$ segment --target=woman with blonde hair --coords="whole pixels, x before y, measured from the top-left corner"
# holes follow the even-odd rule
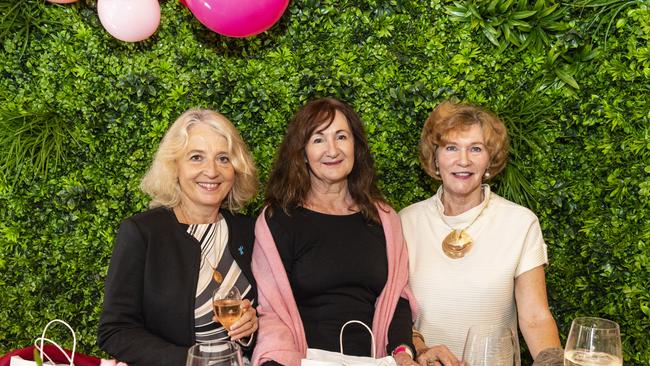
[[[237,213],[256,192],[257,185],[256,170],[249,151],[233,124],[222,115],[210,110],[193,109],[185,112],[172,124],[162,140],[151,166],[141,182],[141,189],[151,197],[150,209],[124,220],[118,232],[105,284],[105,294],[98,332],[98,343],[102,349],[117,359],[132,366],[143,365],[177,366],[185,363],[188,348],[196,343],[229,338],[250,348],[258,323],[254,304],[256,295],[255,285],[250,266],[254,236],[252,219]],[[237,286],[245,299],[242,303],[242,317],[227,330],[212,316],[212,292],[225,291]]]
[[[548,308],[544,270],[547,260],[546,247],[537,217],[528,209],[507,200],[492,192],[486,182],[502,171],[506,164],[508,144],[506,127],[496,115],[482,108],[471,105],[443,102],[431,113],[422,130],[420,146],[420,158],[423,168],[431,177],[442,182],[435,195],[428,199],[412,205],[399,212],[409,253],[409,282],[418,303],[418,313],[413,340],[417,350],[417,359],[421,365],[458,365],[469,326],[477,325],[510,327],[516,334],[517,322],[534,359],[544,349],[560,346],[557,326]]]

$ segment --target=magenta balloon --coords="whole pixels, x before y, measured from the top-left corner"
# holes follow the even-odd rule
[[[233,37],[246,37],[255,35],[265,31],[278,21],[284,12],[288,4],[289,0],[185,0],[187,6],[199,21],[208,28],[222,35]]]
[[[148,38],[155,32],[159,25],[160,21],[160,6],[157,0],[98,0],[97,5],[98,16],[103,27],[114,37],[120,40],[128,42],[137,42]]]

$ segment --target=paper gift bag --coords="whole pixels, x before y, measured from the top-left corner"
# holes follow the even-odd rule
[[[42,361],[44,366],[75,366],[76,336],[72,327],[64,321],[56,319],[49,322],[44,328],[41,336],[35,340],[34,346],[14,351],[9,354],[9,360],[7,364],[4,357],[0,360],[0,365],[19,366],[36,366],[37,364],[35,360],[38,356]],[[47,331],[50,326],[57,323],[65,325],[71,332],[73,339],[73,344],[72,351],[65,350],[57,343],[47,337]],[[98,366],[101,359],[91,356],[79,355],[76,366]]]
[[[389,356],[380,359],[375,358],[375,340],[371,329],[363,322],[356,320],[352,320],[347,322],[342,326],[339,337],[340,351],[336,352],[318,349],[309,348],[304,359],[301,360],[301,366],[345,366],[349,365],[360,366],[397,366],[393,357]],[[352,356],[343,354],[343,332],[345,327],[351,323],[359,324],[365,327],[369,332],[371,339],[371,353],[372,357]]]

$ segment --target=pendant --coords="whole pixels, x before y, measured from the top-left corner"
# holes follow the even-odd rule
[[[221,284],[223,281],[223,277],[221,273],[214,268],[213,269],[213,279],[217,284]]]
[[[466,253],[470,251],[473,245],[473,241],[471,237],[463,230],[452,230],[445,238],[442,243],[442,249],[445,254],[450,258],[454,259],[458,259],[464,257]]]

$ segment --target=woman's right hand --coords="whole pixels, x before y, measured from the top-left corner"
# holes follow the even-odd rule
[[[436,346],[429,347],[424,350],[419,350],[418,355],[416,359],[420,366],[459,366],[460,362],[456,356],[449,350],[447,346],[443,345],[434,345]]]
[[[242,314],[241,318],[231,325],[231,328],[228,334],[233,341],[252,336],[254,332],[258,329],[258,321],[256,309],[252,306],[250,300],[246,299],[243,299],[241,305],[242,310]],[[218,321],[214,315],[213,320]]]

